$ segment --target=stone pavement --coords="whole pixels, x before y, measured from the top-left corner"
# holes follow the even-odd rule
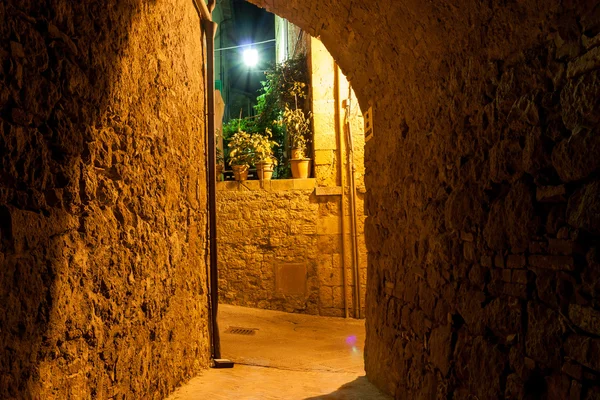
[[[234,369],[212,369],[193,379],[170,396],[169,400],[215,399],[266,400],[291,399],[361,400],[365,399],[382,400],[389,399],[368,382],[364,375],[363,356],[365,334],[364,321],[312,316],[221,305],[219,311],[219,325],[221,334],[222,356],[236,362]],[[253,329],[255,334],[249,335],[227,333],[233,327]]]

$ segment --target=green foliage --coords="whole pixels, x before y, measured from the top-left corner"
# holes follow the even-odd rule
[[[251,137],[254,154],[254,163],[255,165],[261,162],[268,163],[278,164],[278,160],[274,157],[273,148],[278,146],[278,142],[271,140],[272,134],[271,130],[267,128],[264,134],[255,133]]]
[[[229,163],[231,166],[238,165],[244,165],[248,167],[253,166],[261,162],[272,163],[278,165],[278,160],[274,157],[273,148],[279,145],[275,141],[271,140],[272,134],[268,128],[264,133],[255,133],[251,134],[244,131],[239,131],[232,135],[228,145],[230,150],[229,155]]]
[[[233,135],[229,141],[228,146],[229,150],[229,163],[231,166],[238,165],[244,165],[248,167],[253,166],[254,156],[254,152],[252,146],[252,138],[249,133],[240,130]]]
[[[223,126],[223,134],[225,142],[230,142],[237,133],[241,131],[250,135],[257,134],[264,136],[266,132],[270,132],[265,140],[275,142],[271,155],[276,162],[277,167],[274,176],[278,178],[284,178],[291,176],[285,155],[286,144],[293,146],[303,140],[297,136],[293,137],[295,131],[290,129],[285,120],[285,110],[294,107],[294,119],[299,121],[304,118],[300,128],[308,127],[303,131],[304,145],[304,151],[309,140],[310,126],[310,114],[308,110],[307,94],[309,77],[308,73],[306,55],[301,55],[280,64],[275,64],[265,72],[265,81],[261,82],[262,86],[255,108],[257,116],[240,119],[232,119]],[[241,153],[233,151],[229,145],[229,157],[233,154],[236,160]]]
[[[310,140],[310,113],[306,116],[303,110],[298,108],[293,110],[286,105],[282,121],[283,125],[285,125],[291,148],[299,150],[302,154],[302,158],[304,157],[307,151],[307,146]]]

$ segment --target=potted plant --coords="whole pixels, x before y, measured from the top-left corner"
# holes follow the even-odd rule
[[[260,180],[270,180],[274,170],[274,166],[277,165],[277,160],[274,156],[273,147],[278,145],[275,141],[271,140],[272,136],[272,131],[267,127],[264,135],[257,133],[252,135],[252,145],[254,153],[254,164],[256,165],[258,176]]]
[[[253,164],[254,157],[255,157],[251,135],[244,131],[240,130],[231,137],[228,146],[230,149],[229,156],[230,158],[229,163],[233,170],[234,174],[235,180],[240,181],[247,180],[249,167]]]
[[[310,158],[307,157],[307,146],[309,141],[310,129],[310,112],[307,116],[302,109],[298,107],[298,97],[305,98],[305,84],[301,82],[295,82],[290,92],[294,96],[295,104],[295,108],[291,110],[287,104],[286,104],[282,122],[285,125],[289,140],[291,149],[291,157],[290,161],[293,178],[307,178],[310,170]]]

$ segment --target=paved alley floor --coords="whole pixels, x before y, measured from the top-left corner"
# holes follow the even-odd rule
[[[310,316],[224,305],[219,305],[219,329],[221,333],[222,357],[232,360],[236,363],[233,369],[210,369],[181,387],[170,396],[169,400],[212,399],[269,400],[287,399],[362,400],[389,400],[364,377],[363,354],[365,335],[364,320],[358,320]]]

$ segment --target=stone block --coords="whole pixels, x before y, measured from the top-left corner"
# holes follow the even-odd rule
[[[525,338],[525,344],[527,355],[545,367],[549,367],[560,368],[562,359],[561,355],[562,333],[562,325],[556,312],[540,304],[529,303],[527,308],[528,324],[527,334]]]
[[[600,120],[600,105],[596,100],[600,95],[600,70],[596,70],[569,81],[567,83],[561,92],[561,108],[562,120],[566,128],[570,130],[576,130],[583,126],[595,126]],[[571,144],[562,142],[560,150],[555,147],[552,157],[552,160],[561,178],[569,178],[567,182],[581,175],[582,171],[589,170],[583,163],[593,154],[593,148],[586,149],[581,145],[587,140],[597,141],[593,137],[589,137],[585,140],[581,138],[575,138],[575,142]],[[564,156],[558,157],[555,164],[555,156],[554,154],[557,150]],[[589,159],[590,164],[595,165],[598,161]],[[569,166],[579,166],[575,169],[568,171]],[[571,155],[575,158],[570,161],[566,158]],[[576,153],[577,150],[582,150],[581,154]]]
[[[555,239],[549,238],[548,241],[548,250],[550,254],[555,255],[572,255],[574,250],[575,244],[574,240]]]
[[[318,219],[317,224],[317,234],[322,235],[337,235],[341,233],[341,224],[340,219],[336,216],[330,216],[328,217],[323,217]]]
[[[336,286],[332,288],[333,290],[333,306],[334,308],[343,309],[344,307],[344,290],[343,286]]]
[[[537,187],[536,194],[536,201],[543,203],[547,203],[566,202],[566,190],[564,185],[560,185],[558,186],[543,186]]]
[[[494,266],[498,268],[503,268],[505,267],[505,263],[504,256],[501,254],[497,254],[494,258]]]
[[[554,167],[563,181],[568,182],[582,180],[600,168],[600,158],[596,156],[600,151],[600,135],[598,131],[587,129],[582,129],[577,131],[567,140],[561,141],[554,149],[552,156],[552,162]]]
[[[319,254],[339,254],[341,251],[341,236],[337,235],[317,235],[317,246]]]
[[[586,73],[600,68],[600,48],[594,48],[580,57],[568,63],[567,72],[567,78],[571,79]]]
[[[561,371],[566,374],[574,378],[574,379],[581,380],[583,375],[582,368],[582,366],[576,363],[571,362],[567,362],[563,364]]]
[[[569,304],[569,317],[573,323],[583,330],[590,333],[600,336],[600,311],[594,309],[590,307],[584,307],[577,304]]]
[[[528,260],[530,267],[537,268],[555,270],[574,271],[574,264],[573,257],[569,256],[543,255],[531,255]]]
[[[512,254],[507,257],[507,261],[506,264],[508,268],[515,269],[520,269],[525,267],[526,265],[526,257],[522,255],[512,255]]]
[[[483,255],[480,260],[480,264],[484,267],[492,267],[493,261],[492,256],[487,255]]]
[[[325,308],[332,308],[333,306],[333,290],[331,287],[321,286],[319,289],[319,295],[320,307]]]
[[[511,282],[514,283],[525,285],[528,283],[528,271],[526,270],[513,270],[511,276]]]
[[[589,37],[586,35],[582,35],[582,42],[585,48],[589,50],[590,49],[600,46],[600,34],[597,35],[593,37]]]
[[[239,186],[239,190],[247,190],[256,191],[261,190],[261,182],[257,180],[248,180],[246,181],[240,182]]]
[[[276,179],[278,180],[273,180],[271,183],[271,190],[276,192],[292,190],[294,189],[294,184],[292,179]]]
[[[339,196],[342,194],[342,190],[341,186],[328,187],[318,186],[315,190],[315,191],[316,196]]]
[[[600,339],[580,335],[572,334],[566,339],[564,346],[566,356],[582,365],[595,371],[600,373]]]
[[[438,368],[443,376],[447,374],[450,366],[451,340],[452,331],[450,325],[444,325],[432,330],[429,340],[429,347],[430,360],[433,365]]]
[[[326,149],[328,150],[315,150],[315,154],[314,159],[315,165],[333,165],[334,163],[334,154],[335,154],[334,150]]]
[[[316,186],[316,179],[312,178],[307,178],[309,179],[293,179],[292,181],[293,185],[293,189],[298,190],[313,190]]]
[[[532,241],[529,245],[529,252],[532,254],[543,254],[547,253],[547,244],[546,242],[536,241]]]
[[[600,234],[600,181],[594,181],[573,194],[569,200],[567,210],[567,222],[573,227],[582,229],[595,234]],[[600,157],[596,157],[596,158],[600,164]]]

